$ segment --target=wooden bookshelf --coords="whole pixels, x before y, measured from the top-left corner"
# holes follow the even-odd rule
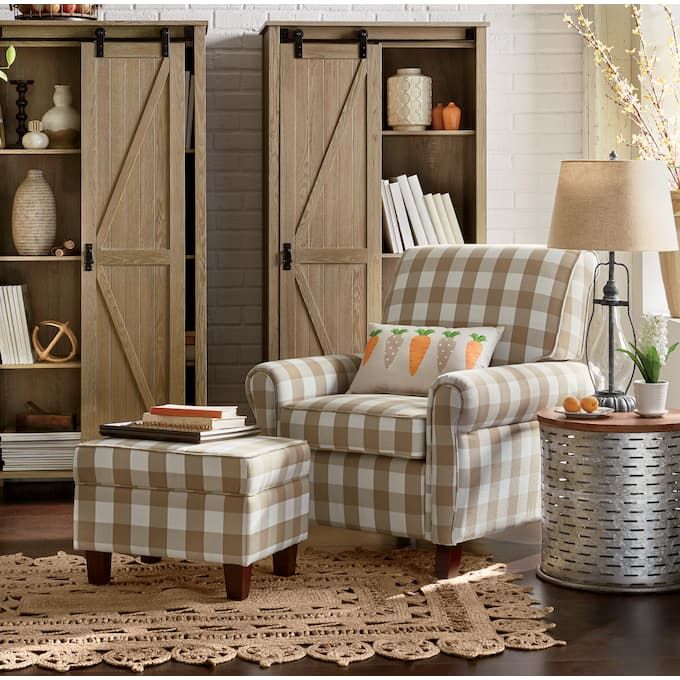
[[[362,351],[368,322],[382,319],[382,308],[400,258],[383,252],[380,181],[401,175],[418,175],[424,193],[449,193],[466,243],[486,242],[486,23],[342,23],[270,21],[264,28],[265,172],[265,206],[267,330],[268,359]],[[432,79],[433,103],[455,101],[462,110],[461,130],[392,131],[387,124],[386,79],[405,67],[416,67]],[[302,31],[302,57],[296,56],[295,31]],[[290,253],[291,268],[282,267]],[[366,37],[365,56],[363,52],[362,34]]]
[[[0,430],[13,426],[18,413],[25,412],[28,400],[53,413],[76,414],[84,440],[97,436],[99,423],[138,418],[148,405],[169,401],[203,403],[207,401],[205,143],[205,22],[0,22],[0,54],[11,43],[18,49],[9,77],[34,80],[27,93],[29,119],[39,119],[52,106],[53,84],[71,84],[74,107],[81,112],[81,148],[32,150],[16,148],[16,91],[12,85],[0,85],[0,103],[10,148],[0,149],[0,284],[27,284],[33,324],[45,320],[68,321],[80,344],[77,357],[66,363],[0,364]],[[41,169],[55,196],[57,211],[56,244],[72,238],[81,254],[62,257],[17,255],[11,238],[12,197],[30,169]],[[185,71],[194,77],[194,139],[190,149],[185,149]],[[70,478],[71,471],[0,472],[0,479]],[[185,333],[188,329],[194,339],[195,366],[185,366]],[[105,27],[104,58],[97,57],[93,37],[96,28]],[[169,29],[168,55],[162,55],[161,28]],[[92,263],[86,255],[86,244],[92,244]]]

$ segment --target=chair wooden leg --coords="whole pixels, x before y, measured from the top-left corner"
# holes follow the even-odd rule
[[[460,545],[452,546],[436,545],[436,561],[435,574],[438,579],[446,579],[454,577],[458,572],[461,560],[462,548]]]
[[[92,585],[105,585],[109,583],[111,578],[111,567],[112,555],[111,553],[95,551],[86,551],[85,555],[87,568],[88,583]]]
[[[278,576],[288,577],[294,575],[296,567],[297,549],[299,545],[296,544],[273,554],[273,573]]]
[[[153,564],[157,563],[161,561],[161,557],[152,556],[148,556],[142,555],[143,556],[139,556],[140,561],[145,564]]]
[[[226,592],[228,599],[237,600],[243,600],[247,598],[249,594],[252,565],[246,567],[238,565],[224,564],[223,567]]]

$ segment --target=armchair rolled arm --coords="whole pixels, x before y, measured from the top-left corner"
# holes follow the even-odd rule
[[[574,361],[559,362],[542,362],[493,367],[454,372],[440,375],[429,390],[430,417],[435,424],[443,425],[447,422],[459,432],[470,432],[491,427],[520,423],[535,420],[537,412],[542,408],[560,404],[564,397],[570,394],[581,397],[592,393],[594,388],[586,364]]]
[[[252,368],[246,378],[246,393],[249,404],[263,433],[276,436],[279,410],[283,404],[304,399],[342,393],[346,392],[357,371],[361,359],[361,355],[340,354],[316,357],[288,359],[261,363]]]

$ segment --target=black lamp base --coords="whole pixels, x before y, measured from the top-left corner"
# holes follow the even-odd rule
[[[600,406],[603,407],[613,408],[616,412],[630,412],[636,410],[636,402],[633,396],[625,394],[622,392],[614,392],[598,391],[595,396],[597,397]]]

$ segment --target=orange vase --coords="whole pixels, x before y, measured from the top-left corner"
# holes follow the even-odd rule
[[[444,130],[443,113],[444,107],[442,103],[438,102],[432,110],[432,122],[431,126],[433,130]]]
[[[444,108],[442,113],[444,130],[457,130],[460,128],[461,118],[461,109],[454,102],[449,102],[447,106]]]

